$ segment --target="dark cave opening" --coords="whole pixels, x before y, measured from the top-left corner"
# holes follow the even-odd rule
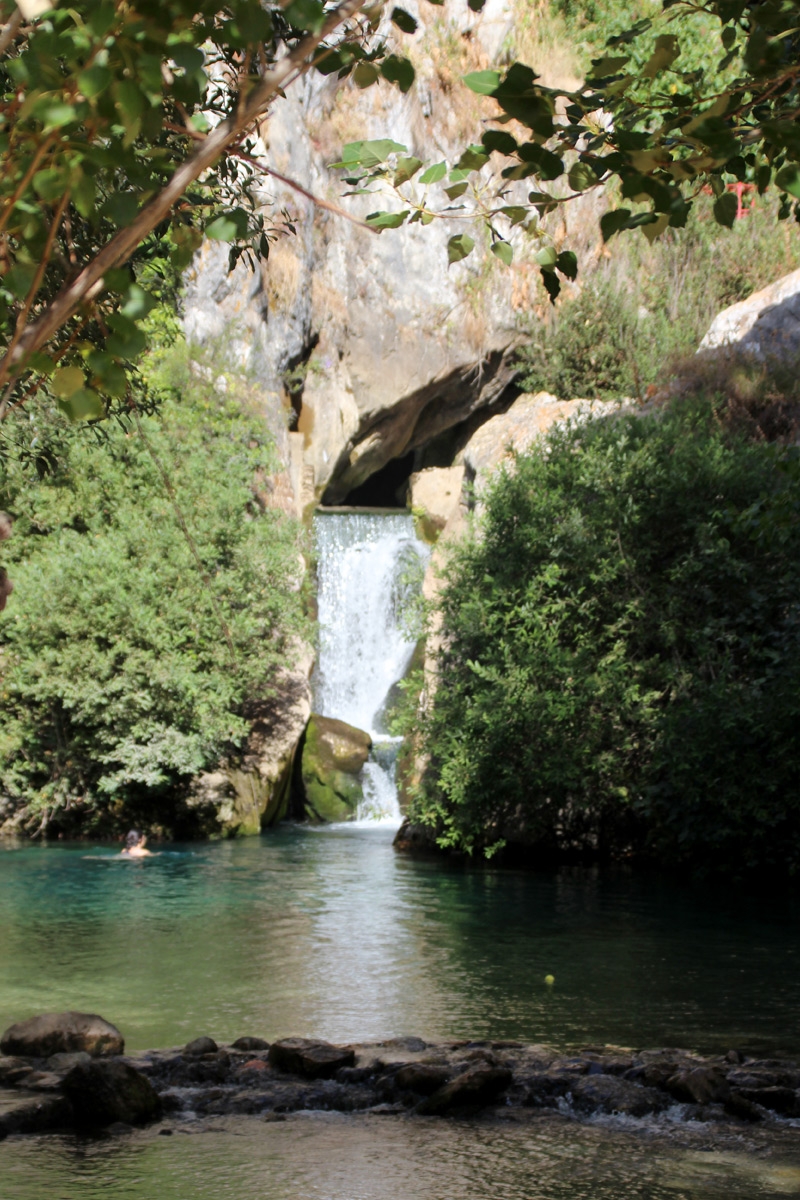
[[[407,503],[407,492],[409,476],[415,469],[415,455],[413,451],[399,458],[392,459],[382,468],[349,493],[341,503],[346,506],[391,508],[404,509]]]

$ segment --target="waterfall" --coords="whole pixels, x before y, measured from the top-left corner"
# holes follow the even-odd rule
[[[400,739],[388,736],[384,713],[392,688],[407,671],[415,645],[403,628],[402,615],[413,589],[418,589],[429,548],[416,538],[411,515],[404,512],[383,513],[367,511],[318,511],[314,520],[318,581],[319,656],[314,682],[315,708],[321,715],[338,718],[369,732],[373,739],[372,753],[362,772],[364,798],[356,820],[398,824],[400,820],[395,774]]]

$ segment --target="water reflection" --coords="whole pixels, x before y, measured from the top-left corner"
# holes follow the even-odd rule
[[[565,872],[554,876],[453,868],[394,855],[390,831],[340,828],[333,830],[282,829],[260,839],[187,847],[144,862],[126,862],[85,846],[21,847],[0,854],[0,1027],[34,1012],[65,1008],[98,1011],[121,1026],[131,1048],[177,1044],[203,1032],[225,1040],[252,1032],[269,1038],[300,1033],[345,1041],[416,1033],[428,1039],[483,1036],[576,1044],[604,1041],[638,1045],[671,1044],[710,1050],[737,1047],[769,1052],[800,1053],[796,1013],[800,1005],[800,923],[796,904],[690,889],[651,880]],[[544,985],[546,974],[555,975],[555,988]]]
[[[686,1134],[679,1145],[652,1131],[582,1126],[549,1118],[524,1126],[322,1114],[297,1114],[284,1122],[267,1124],[255,1118],[230,1119],[197,1129],[178,1125],[169,1139],[149,1130],[119,1139],[81,1143],[69,1138],[16,1139],[3,1145],[3,1200],[39,1200],[50,1193],[62,1200],[122,1200],[127,1197],[167,1200],[416,1200],[621,1200],[780,1200],[800,1190],[800,1157],[796,1143],[778,1136],[715,1146],[707,1136]]]

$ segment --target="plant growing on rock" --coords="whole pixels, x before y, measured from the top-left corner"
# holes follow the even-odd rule
[[[677,405],[659,418],[623,415],[556,431],[497,478],[485,499],[485,514],[473,537],[452,550],[443,594],[434,701],[413,732],[430,760],[412,808],[413,817],[433,827],[442,846],[487,854],[509,840],[546,856],[649,854],[661,862],[700,869],[800,871],[800,655],[800,463],[796,451],[746,441],[728,428],[723,407],[696,403]]]

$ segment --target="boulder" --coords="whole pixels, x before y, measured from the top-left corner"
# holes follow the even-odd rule
[[[359,774],[368,757],[372,742],[368,734],[342,721],[314,714],[309,721],[302,750],[301,771],[305,814],[309,820],[316,822],[332,822],[353,818],[363,795]]]
[[[688,1069],[680,1070],[667,1079],[664,1086],[674,1098],[680,1101],[704,1105],[717,1102],[725,1102],[730,1094],[730,1088],[725,1075],[716,1067],[704,1065]]]
[[[800,357],[800,270],[796,270],[741,301],[725,309],[716,316],[700,345],[701,352],[728,346],[744,350],[760,358],[776,359],[791,365]]]
[[[0,1039],[0,1049],[4,1054],[31,1057],[48,1058],[56,1054],[83,1051],[94,1057],[117,1055],[124,1053],[124,1039],[118,1029],[98,1015],[69,1011],[60,1013],[43,1014],[15,1024],[8,1028]]]
[[[271,1044],[268,1056],[269,1065],[290,1074],[299,1075],[309,1079],[329,1079],[341,1068],[353,1066],[355,1062],[355,1051],[347,1047],[339,1047],[323,1041],[301,1038],[287,1038]]]
[[[742,1088],[738,1094],[747,1101],[787,1117],[796,1117],[800,1115],[800,1102],[797,1091],[793,1088],[781,1086],[770,1086],[761,1088]]]
[[[570,1089],[574,1105],[577,1111],[615,1113],[638,1117],[661,1111],[670,1105],[669,1097],[655,1090],[615,1076],[602,1074],[587,1074],[575,1080]]]
[[[231,1047],[233,1050],[251,1052],[269,1050],[269,1043],[262,1038],[250,1036],[246,1036],[240,1038],[233,1042]]]
[[[162,1107],[159,1097],[148,1078],[128,1064],[118,1060],[95,1060],[77,1065],[62,1079],[62,1090],[72,1106],[75,1124],[80,1128],[102,1128],[118,1122],[134,1125],[157,1119],[161,1115]]]
[[[480,1107],[490,1104],[513,1082],[512,1071],[504,1067],[494,1067],[481,1063],[454,1077],[415,1108],[420,1115],[442,1115],[455,1109],[469,1107]]]
[[[66,1072],[79,1063],[91,1061],[91,1055],[84,1051],[78,1051],[69,1053],[58,1053],[50,1057],[47,1062],[48,1070],[56,1072]]]
[[[202,1036],[192,1040],[184,1046],[183,1051],[184,1056],[193,1057],[197,1057],[209,1054],[216,1054],[219,1048],[216,1042],[211,1038],[207,1036]]]

